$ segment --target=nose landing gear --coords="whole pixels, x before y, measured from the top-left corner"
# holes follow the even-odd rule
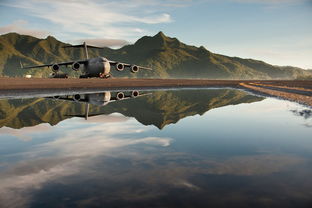
[[[108,79],[113,77],[111,76],[113,75],[109,74],[100,73],[99,76],[101,78]]]

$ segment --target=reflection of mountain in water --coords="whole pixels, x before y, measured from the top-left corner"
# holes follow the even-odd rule
[[[176,123],[181,119],[188,116],[192,116],[197,114],[201,115],[211,109],[223,106],[244,103],[249,103],[259,101],[263,99],[255,96],[250,95],[242,91],[226,89],[216,89],[214,90],[197,90],[175,91],[165,91],[153,92],[152,95],[130,100],[119,101],[103,107],[91,105],[90,111],[90,115],[99,114],[109,114],[117,112],[129,117],[134,117],[141,123],[145,125],[153,124],[159,128],[162,128],[171,123]],[[42,123],[48,123],[53,125],[74,115],[83,115],[85,104],[51,99],[38,98],[34,99],[4,100],[0,100],[0,127],[5,126],[13,128],[20,128],[28,126],[33,126]]]

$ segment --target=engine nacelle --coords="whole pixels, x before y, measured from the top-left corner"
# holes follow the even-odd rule
[[[73,100],[77,102],[81,100],[81,95],[79,94],[77,94],[73,96]]]
[[[137,97],[138,95],[139,97],[139,91],[132,91],[131,96],[133,98]]]
[[[117,63],[116,66],[116,70],[121,71],[125,70],[124,69],[124,64],[120,63]]]
[[[116,95],[117,100],[120,100],[124,99],[125,96],[123,92],[118,92]]]
[[[135,65],[132,65],[130,69],[132,73],[135,73],[139,71],[139,67]]]
[[[60,67],[59,66],[58,64],[53,64],[51,67],[54,72],[58,72]]]
[[[72,69],[75,71],[78,71],[80,67],[80,64],[78,62],[74,62],[72,65]]]
[[[49,74],[49,78],[54,78],[54,77],[56,73],[54,72],[53,72]]]

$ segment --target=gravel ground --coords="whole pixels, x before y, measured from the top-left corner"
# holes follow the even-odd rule
[[[293,101],[310,106],[312,107],[312,91],[307,90],[303,88],[303,90],[299,90],[302,88],[296,88],[294,89],[291,87],[288,88],[284,86],[283,87],[270,85],[271,86],[262,85],[258,83],[257,84],[249,83],[241,83],[240,85],[245,88],[251,90],[256,93],[261,93],[270,96],[277,97]]]

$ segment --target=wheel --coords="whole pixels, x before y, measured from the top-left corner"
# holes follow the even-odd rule
[[[101,78],[108,79],[112,77],[110,74],[104,74],[100,73],[99,76]]]
[[[86,75],[80,75],[79,78],[88,78],[88,76]]]
[[[112,74],[107,74],[105,78],[109,79],[113,78]]]

